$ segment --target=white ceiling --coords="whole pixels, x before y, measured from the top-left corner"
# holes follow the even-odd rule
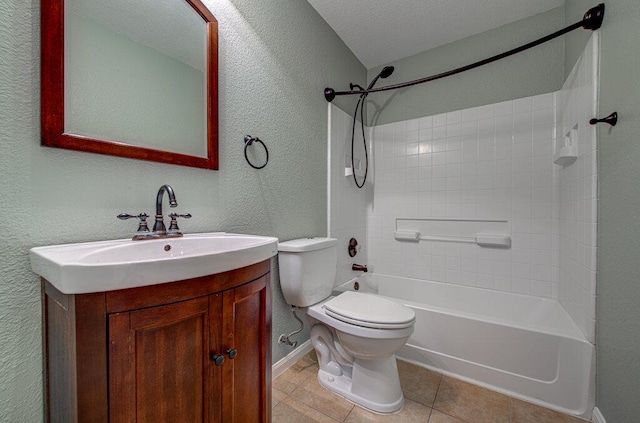
[[[406,57],[476,34],[564,5],[564,0],[341,0],[307,0],[335,31],[367,69]]]

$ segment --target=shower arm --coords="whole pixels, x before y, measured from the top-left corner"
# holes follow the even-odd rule
[[[327,101],[330,102],[337,96],[346,95],[359,95],[391,90],[408,87],[458,74],[496,61],[526,50],[556,38],[574,30],[580,28],[586,29],[594,31],[600,28],[604,17],[605,5],[602,3],[586,11],[582,20],[563,29],[524,45],[480,61],[458,68],[445,72],[411,81],[364,90],[336,91],[332,88],[325,88],[324,94]]]

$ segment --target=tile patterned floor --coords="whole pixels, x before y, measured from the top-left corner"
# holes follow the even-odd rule
[[[352,423],[366,422],[477,423],[585,423],[586,421],[529,403],[453,378],[398,360],[398,365],[401,382],[405,397],[405,406],[400,412],[389,415],[381,415],[373,413],[350,402],[324,388],[317,381],[318,366],[314,350],[312,351],[273,381],[273,406],[272,419],[273,423],[304,423],[308,422],[333,423],[339,422]]]

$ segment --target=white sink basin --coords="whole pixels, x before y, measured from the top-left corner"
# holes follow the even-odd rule
[[[188,234],[183,237],[142,241],[118,240],[39,247],[30,249],[30,255],[32,270],[47,280],[61,292],[67,294],[75,294],[107,291],[145,286],[215,274],[261,262],[277,254],[277,238],[259,236],[223,233]]]

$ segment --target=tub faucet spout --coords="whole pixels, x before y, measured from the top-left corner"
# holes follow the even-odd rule
[[[162,200],[163,202],[164,193],[166,192],[169,198],[169,204],[171,208],[177,207],[178,203],[177,203],[173,189],[169,185],[165,184],[159,188],[157,195],[156,204],[156,210],[155,223],[153,228],[153,232],[157,234],[166,234],[166,227],[163,221]]]
[[[354,264],[356,263],[352,264],[352,269],[353,271],[357,271],[368,272],[367,266],[366,265]]]

